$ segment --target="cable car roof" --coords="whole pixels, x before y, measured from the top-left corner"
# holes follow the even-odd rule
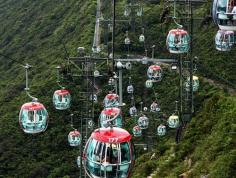
[[[112,107],[114,108],[105,108],[102,112],[102,114],[109,115],[115,115],[120,113],[120,109],[116,107]]]
[[[67,90],[63,89],[61,90],[57,90],[56,89],[55,94],[62,95],[70,94],[71,93]]]
[[[179,118],[178,115],[172,115],[168,118],[171,119],[178,119]]]
[[[80,136],[80,132],[76,130],[72,131],[68,134],[71,136]]]
[[[112,128],[101,128],[97,129],[92,133],[91,138],[95,139],[96,140],[101,142],[112,143],[118,143],[127,142],[131,140],[132,136],[125,130],[121,128],[114,127]]]
[[[40,110],[45,109],[44,105],[38,102],[31,102],[27,103],[24,103],[26,104],[22,105],[21,109],[29,110],[33,111],[34,110]]]
[[[187,36],[188,32],[182,29],[173,29],[168,32],[170,33],[178,35],[176,34],[182,34],[182,35],[186,34]]]
[[[112,94],[108,94],[107,93],[106,98],[111,99],[115,99],[119,97],[117,94],[111,93]]]
[[[228,35],[232,34],[233,36],[234,32],[235,31],[223,30],[219,30],[218,33],[225,34],[230,34]]]
[[[162,68],[158,65],[151,65],[149,68],[153,70],[160,70]]]

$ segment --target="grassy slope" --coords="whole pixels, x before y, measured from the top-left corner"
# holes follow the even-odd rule
[[[95,11],[95,5],[94,1],[53,1],[15,1],[0,1],[0,16],[1,52],[5,53],[14,58],[19,59],[23,62],[27,62],[34,66],[30,73],[32,94],[38,96],[40,101],[45,104],[49,112],[51,120],[47,132],[36,137],[23,134],[19,127],[17,116],[21,105],[25,102],[29,101],[23,90],[24,86],[24,69],[17,64],[3,58],[0,59],[1,67],[0,71],[1,80],[0,85],[1,89],[0,98],[0,104],[1,122],[0,126],[1,134],[1,162],[0,175],[7,177],[59,177],[63,175],[71,175],[75,177],[79,175],[76,166],[76,158],[78,154],[78,150],[67,147],[67,135],[70,130],[68,119],[64,118],[60,112],[56,112],[52,106],[51,99],[53,92],[57,87],[55,81],[55,66],[62,61],[65,55],[60,41],[61,36],[66,35],[64,40],[71,54],[79,45],[90,46],[93,29],[93,22]]]
[[[51,121],[47,132],[36,137],[24,135],[19,127],[17,116],[20,105],[28,100],[23,91],[24,81],[23,69],[17,64],[0,57],[0,105],[1,121],[0,125],[1,135],[0,151],[1,155],[0,175],[4,177],[62,177],[66,175],[73,177],[78,176],[75,160],[79,150],[68,147],[66,141],[67,134],[70,130],[68,120],[64,118],[61,113],[54,110],[51,103],[51,96],[56,88],[54,67],[63,60],[64,55],[60,39],[63,35],[70,54],[75,54],[76,46],[86,46],[90,49],[94,26],[95,1],[63,1],[59,2],[44,0],[40,1],[20,0],[6,1],[0,0],[0,32],[1,36],[0,51],[22,61],[27,62],[35,66],[31,71],[32,81],[31,85],[32,91],[47,107],[51,116]],[[173,177],[186,171],[185,157],[191,157],[193,170],[191,174],[195,177],[204,174],[211,173],[211,177],[231,177],[234,163],[232,140],[233,133],[230,122],[235,122],[235,98],[218,92],[215,88],[204,85],[196,97],[198,112],[196,117],[186,130],[183,142],[176,146],[172,136],[157,141],[156,156],[152,161],[146,161],[146,155],[138,159],[133,177],[145,177],[155,171],[157,177]],[[212,40],[216,30],[214,26],[210,25],[198,31],[195,53],[199,55],[201,62],[233,82],[236,82],[234,57],[236,49],[226,54],[216,52],[212,44]],[[146,6],[146,16],[144,20],[148,28],[146,32],[150,45],[160,41],[159,48],[162,52],[160,56],[169,54],[165,50],[165,36],[170,26],[159,26],[159,18],[156,14],[162,9],[158,6]],[[164,109],[172,111],[174,106],[168,109],[169,103],[176,99],[176,89],[171,88],[174,81],[170,79],[176,74],[170,73],[165,75],[165,80],[156,89]],[[141,86],[144,79],[137,75],[133,80]],[[137,66],[133,72],[138,73],[143,70],[143,66]],[[142,87],[138,87],[136,93],[142,93]],[[125,31],[126,27],[120,26],[119,31]],[[116,39],[122,43],[123,35]],[[138,96],[137,101],[142,100]],[[135,124],[131,120],[129,124]],[[132,48],[141,48],[137,46]]]

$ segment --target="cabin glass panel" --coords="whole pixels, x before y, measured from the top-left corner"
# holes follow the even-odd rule
[[[131,162],[131,150],[130,144],[129,142],[117,143],[108,143],[100,142],[96,140],[91,138],[88,143],[86,153],[86,161],[85,165],[87,173],[92,177],[94,178],[98,177],[105,178],[127,178]]]

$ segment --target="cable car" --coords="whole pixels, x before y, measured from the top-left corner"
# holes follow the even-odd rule
[[[127,5],[126,4],[124,12],[124,16],[127,17],[130,15],[131,11],[130,7]]]
[[[153,81],[151,80],[146,80],[145,84],[146,88],[152,88],[153,86]]]
[[[53,98],[53,103],[54,105],[57,110],[64,110],[69,108],[70,106],[71,100],[71,96],[69,91],[64,89],[60,90],[56,90],[54,93]]]
[[[193,76],[192,82],[193,88],[193,92],[196,92],[198,90],[199,86],[199,78],[197,76]],[[190,77],[188,77],[187,81],[185,83],[185,87],[186,91],[190,91]]]
[[[101,113],[99,118],[101,127],[115,126],[116,127],[122,127],[122,118],[121,109],[116,107],[111,107],[113,108],[105,108]],[[110,124],[112,125],[109,125]]]
[[[97,103],[98,99],[97,95],[95,94],[91,94],[90,97],[90,101],[94,101],[92,102]]]
[[[168,118],[167,123],[168,121],[168,126],[171,128],[175,128],[179,127],[179,116],[175,115],[172,115]]]
[[[166,126],[162,124],[158,126],[157,131],[158,136],[164,136],[166,133]]]
[[[133,106],[129,109],[129,113],[131,117],[138,115],[137,114],[137,110],[135,106]]]
[[[143,13],[143,7],[140,5],[138,5],[138,8],[136,10],[137,16],[141,17]]]
[[[177,54],[187,53],[190,47],[190,38],[188,32],[182,29],[173,29],[169,31],[166,42],[167,46],[167,50],[168,49],[170,53]]]
[[[104,103],[104,107],[118,107],[119,105],[119,96],[117,94],[111,93],[107,95],[106,95],[103,102]]]
[[[147,73],[148,78],[154,82],[156,82],[161,81],[162,77],[162,72],[163,74],[161,67],[158,65],[152,65],[148,68]]]
[[[130,45],[131,42],[129,37],[126,37],[124,41],[125,45]]]
[[[88,123],[88,127],[89,129],[93,129],[95,125],[94,121],[93,120],[89,120]]]
[[[38,102],[31,102],[27,103],[24,103],[26,104],[22,105],[19,116],[19,123],[24,132],[27,133],[33,134],[43,132],[46,130],[48,123],[48,113],[43,104],[42,104]]]
[[[214,0],[212,10],[212,16],[215,23],[216,24],[218,25],[221,30],[225,30],[236,31],[236,0]]]
[[[138,126],[134,126],[132,130],[133,131],[133,135],[136,137],[142,136],[142,129],[137,125]]]
[[[112,128],[104,128],[96,129],[91,135],[85,147],[83,155],[83,164],[87,175],[91,178],[126,178],[130,177],[130,174],[134,164],[134,149],[132,143],[131,145],[131,140],[132,136],[125,130],[121,128],[114,127]]]
[[[233,46],[235,42],[234,37],[234,32],[232,31],[219,30],[216,35],[215,37],[215,41],[216,49],[220,51],[230,51]]]
[[[150,107],[150,111],[153,112],[159,112],[160,110],[159,104],[157,102],[153,102]]]
[[[139,117],[138,122],[138,126],[142,129],[147,129],[149,125],[149,120],[145,115],[141,115],[143,116]]]
[[[71,131],[68,135],[68,139],[69,145],[75,147],[75,146],[79,146],[81,143],[81,136],[80,132],[75,129],[76,130]]]
[[[131,84],[127,86],[127,93],[131,94],[135,91],[134,90],[133,84],[132,86]]]
[[[139,42],[142,43],[145,41],[145,37],[142,33],[139,37]]]

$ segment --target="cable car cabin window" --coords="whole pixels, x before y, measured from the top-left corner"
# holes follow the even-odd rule
[[[100,160],[99,155],[94,154],[95,150],[96,151],[95,147],[97,146],[98,142],[95,140],[91,139],[89,143],[88,144],[89,146],[87,150],[87,155],[86,153],[88,160],[86,163],[86,166],[89,170],[91,173],[92,174],[99,177],[101,174],[100,169],[101,171]]]
[[[217,12],[222,13],[222,12],[225,13],[227,8],[227,0],[218,0],[217,8]]]
[[[34,120],[34,111],[28,111],[28,121],[33,122]]]
[[[176,44],[180,44],[181,42],[181,40],[180,35],[177,34],[174,39],[174,43]]]
[[[172,32],[172,35],[171,33],[168,40],[170,41],[168,42],[174,42],[175,40],[175,36]]]
[[[130,148],[128,143],[126,142],[127,143],[122,143],[120,144],[121,152],[121,164],[125,163],[129,163],[131,159],[130,156]]]
[[[188,37],[185,33],[183,36],[183,40],[182,44],[187,44],[188,42]]]
[[[61,103],[62,101],[62,96],[60,95],[58,95],[58,99]]]
[[[231,33],[231,35],[229,35],[229,41],[230,43],[234,43],[234,37]]]
[[[236,5],[236,1],[234,0],[229,0],[228,5],[228,12],[233,13],[234,8]]]
[[[23,110],[21,116],[22,120],[21,118],[22,122],[28,121],[27,120],[28,116],[27,118],[28,115],[28,111],[27,110]]]
[[[38,121],[43,121],[43,118],[45,118],[46,114],[44,110],[38,110],[36,114],[37,114],[38,118]]]

